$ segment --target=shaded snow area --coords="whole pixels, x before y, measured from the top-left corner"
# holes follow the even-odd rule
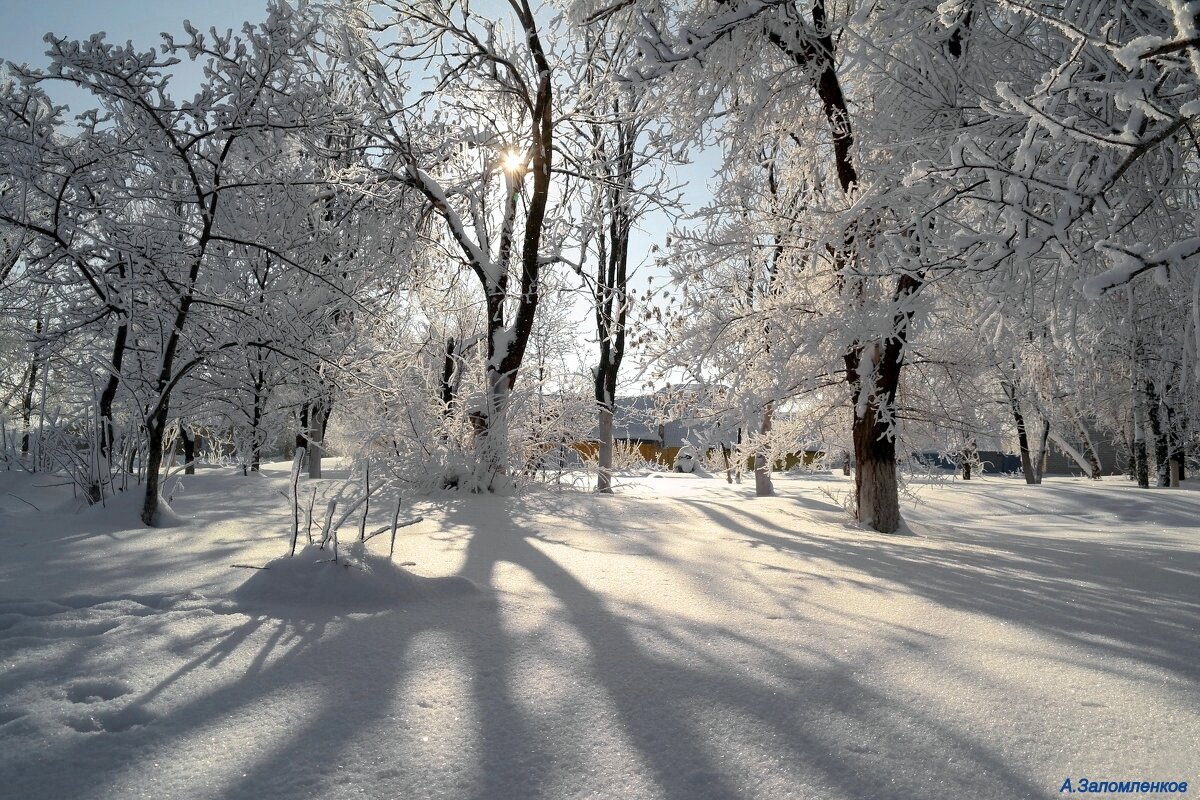
[[[851,487],[842,477],[778,479],[779,498],[754,500],[751,486],[683,474],[627,478],[612,498],[538,487],[518,497],[446,497],[404,506],[426,520],[401,531],[392,561],[382,535],[337,565],[310,549],[285,562],[290,526],[283,464],[250,478],[214,468],[187,480],[170,503],[181,524],[152,531],[136,526],[136,502],[82,510],[52,479],[3,473],[0,499],[0,795],[15,798],[460,798],[472,800],[599,798],[1050,798],[1067,778],[1200,781],[1200,491],[1138,490],[1124,481],[1051,480],[1037,488],[1004,478],[920,486],[905,510],[912,536],[884,536],[850,526],[837,500]],[[369,523],[387,525],[392,508],[382,500]],[[337,480],[316,482],[330,494]]]

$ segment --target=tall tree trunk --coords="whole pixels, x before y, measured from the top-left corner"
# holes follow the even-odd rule
[[[610,162],[607,135],[598,124],[592,127],[601,161],[599,167],[610,186],[602,190],[604,198],[603,214],[607,222],[597,239],[598,252],[596,281],[593,293],[594,313],[599,345],[599,360],[594,373],[594,387],[599,416],[598,423],[599,442],[597,492],[612,493],[611,475],[613,464],[613,420],[618,377],[625,350],[626,336],[629,240],[633,222],[629,206],[629,193],[635,170],[634,153],[637,131],[633,123],[622,121],[616,128],[615,152],[610,155],[617,163]],[[616,101],[615,114],[622,114],[620,102]]]
[[[976,442],[973,438],[964,449],[962,453],[962,476],[963,480],[971,480],[973,464],[978,459]]]
[[[160,472],[168,413],[168,401],[164,398],[151,418],[148,422],[147,433],[146,478],[145,491],[141,515],[142,522],[148,526],[156,526],[160,492]]]
[[[601,406],[598,412],[598,435],[599,439],[598,456],[598,462],[597,491],[603,493],[612,493],[611,477],[613,462],[614,441],[613,436],[613,411],[609,408]]]
[[[857,464],[855,475],[858,520],[884,533],[898,530],[902,523],[898,502],[894,431],[889,423],[904,359],[904,348],[913,311],[903,302],[922,285],[920,276],[907,273],[899,276],[893,297],[898,305],[894,335],[881,341],[853,344],[844,355],[847,381],[855,410],[852,433]],[[840,83],[835,55],[835,42],[829,24],[825,0],[816,0],[811,8],[813,37],[789,37],[782,28],[768,27],[767,38],[808,76],[819,99],[828,125],[839,187],[850,198],[857,184],[857,172],[853,157],[853,133],[849,104]],[[849,274],[856,237],[851,229],[838,256],[839,273]],[[799,18],[800,10],[791,4],[782,5],[781,14],[796,25],[807,26]],[[862,363],[864,352],[879,360],[869,366]],[[874,380],[875,386],[863,384]]]
[[[1167,469],[1168,485],[1172,487],[1178,487],[1182,478],[1184,453],[1182,443],[1184,426],[1180,424],[1175,408],[1171,405],[1164,403],[1166,414],[1167,458]]]
[[[123,361],[130,327],[128,311],[122,310],[119,312],[121,320],[115,334],[110,359],[110,370],[98,403],[98,445],[101,457],[102,467],[107,473],[111,468],[112,450],[115,445],[115,429],[113,408],[121,377]],[[126,276],[125,263],[117,263],[118,277],[123,280]],[[98,495],[100,487],[96,487]]]
[[[603,493],[613,493],[611,475],[613,470],[615,395],[618,373],[624,350],[624,310],[614,319],[611,293],[617,290],[610,288],[603,293],[610,295],[606,298],[598,296],[596,318],[600,340],[600,358],[594,373],[594,389],[598,412],[598,462],[597,491]],[[620,290],[623,299],[624,293],[623,286]],[[622,267],[621,273],[623,281],[624,271]],[[612,277],[610,272],[605,281]]]
[[[313,408],[310,412],[310,427],[307,433],[307,444],[306,457],[308,461],[308,477],[312,479],[318,479],[322,477],[322,459],[325,448],[324,442],[328,423],[332,409],[332,402],[330,398],[325,398],[320,405]]]
[[[189,432],[187,427],[181,420],[179,428],[181,442],[183,447],[185,463],[185,475],[195,475],[196,445],[196,440]]]
[[[1048,465],[1049,451],[1048,443],[1051,430],[1051,422],[1044,417],[1039,442],[1039,448],[1035,474],[1036,480],[1036,484],[1041,484]]]
[[[474,414],[477,465],[476,486],[472,490],[492,492],[501,488],[502,477],[509,473],[508,411],[511,385],[502,373],[489,367],[487,374],[489,385],[486,410]]]
[[[251,460],[250,471],[255,472],[260,472],[262,446],[260,434],[260,430],[263,414],[264,399],[262,393],[265,380],[263,371],[260,365],[256,372],[253,387],[253,404],[251,418]]]
[[[1072,415],[1072,420],[1083,447],[1083,455],[1087,464],[1087,473],[1089,478],[1095,480],[1101,480],[1102,468],[1092,437],[1085,424],[1076,416]]]
[[[123,323],[118,326],[115,336],[110,361],[111,370],[99,400],[98,408],[99,426],[99,448],[102,456],[106,459],[110,459],[115,442],[115,430],[113,408],[120,381],[120,377],[129,330],[128,323]]]
[[[35,325],[35,341],[31,357],[22,403],[22,413],[23,431],[21,443],[21,456],[25,458],[29,454],[33,403],[39,366],[40,346],[40,337],[43,329],[42,314],[42,309],[39,303]]]
[[[1145,425],[1139,408],[1135,413],[1134,434],[1134,448],[1133,452],[1136,480],[1140,488],[1149,488],[1149,474],[1148,455],[1145,438]]]
[[[309,444],[309,427],[310,405],[306,402],[300,406],[299,417],[297,423],[297,432],[295,438],[295,449],[298,450],[302,448],[305,450],[305,461],[307,460],[307,456]]]
[[[21,455],[23,459],[28,456],[30,449],[33,402],[39,365],[36,353],[31,359],[22,400],[21,412],[22,418]]]
[[[760,437],[755,454],[755,493],[757,497],[767,497],[775,495],[771,476],[771,466],[769,454],[769,441],[773,419],[773,404],[769,403],[763,409],[760,426]]]
[[[844,357],[854,410],[852,434],[857,467],[855,473],[857,519],[881,532],[890,533],[899,530],[903,523],[900,512],[893,410],[899,389],[909,327],[914,311],[907,301],[923,285],[920,277],[905,272],[899,277],[893,297],[895,308],[893,322],[894,336],[865,346],[856,344]]]
[[[1133,481],[1137,481],[1136,435],[1136,414],[1131,413],[1130,420],[1125,426],[1124,430],[1125,438],[1125,444],[1128,456],[1125,465],[1124,470],[1129,480]]]
[[[859,521],[881,532],[889,533],[897,531],[902,523],[899,511],[898,485],[896,472],[895,441],[886,431],[886,426],[880,420],[874,404],[870,404],[865,415],[856,415],[852,431],[856,458],[855,480],[857,515]]]
[[[440,393],[443,410],[443,417],[448,419],[452,416],[455,396],[454,387],[454,377],[457,365],[456,352],[457,343],[455,338],[449,337],[446,343],[444,354],[442,373],[440,379]]]
[[[1169,485],[1168,463],[1168,433],[1161,420],[1160,411],[1162,402],[1152,381],[1145,381],[1144,386],[1146,402],[1147,419],[1154,446],[1154,458],[1155,466],[1154,473],[1157,486],[1164,487]]]
[[[1037,483],[1030,451],[1029,442],[1025,422],[1016,388],[1013,383],[1005,381],[1002,385],[1009,399],[1017,433],[1022,470],[1027,484],[1032,485]]]

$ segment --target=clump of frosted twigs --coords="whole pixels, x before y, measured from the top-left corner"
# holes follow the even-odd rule
[[[374,537],[390,531],[389,559],[394,556],[396,536],[399,529],[411,526],[423,521],[423,517],[400,521],[402,498],[397,495],[390,524],[367,532],[367,516],[370,506],[370,498],[381,486],[371,486],[369,462],[364,471],[364,482],[362,494],[346,506],[335,519],[339,502],[337,497],[331,498],[327,503],[319,541],[314,541],[312,534],[313,509],[316,499],[315,486],[309,499],[306,515],[309,544],[315,544],[322,550],[328,548],[332,550],[332,562],[338,563],[338,531],[361,506],[362,510],[359,525],[359,541],[364,543]],[[294,458],[290,475],[290,498],[292,505],[292,536],[289,556],[295,555],[299,534],[300,520],[299,474],[305,448],[298,448]]]

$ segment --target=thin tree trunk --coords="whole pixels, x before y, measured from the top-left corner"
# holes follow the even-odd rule
[[[98,404],[99,427],[99,448],[102,455],[107,459],[111,458],[112,449],[114,445],[115,431],[113,408],[119,386],[124,354],[126,349],[129,327],[127,323],[123,323],[117,327],[110,362],[111,370]]]
[[[440,380],[440,391],[443,410],[443,417],[447,419],[452,416],[455,396],[454,389],[454,377],[456,370],[456,339],[452,337],[447,339],[444,355],[442,372]]]
[[[732,485],[734,483],[733,468],[730,455],[730,447],[723,440],[720,445],[727,479],[727,483]]]
[[[1048,443],[1051,430],[1051,424],[1049,420],[1044,418],[1039,443],[1038,457],[1036,462],[1037,466],[1035,474],[1037,484],[1041,484],[1048,465],[1049,452]]]
[[[613,464],[613,452],[614,448],[613,433],[613,412],[609,407],[601,406],[598,413],[598,433],[599,439],[597,491],[603,493],[612,493],[611,476]]]
[[[295,438],[295,450],[303,449],[305,452],[305,461],[307,460],[309,443],[309,424],[310,408],[307,402],[301,405],[297,427],[297,432]]]
[[[179,427],[181,442],[183,446],[185,462],[185,475],[195,475],[196,445],[196,440],[188,431],[187,426],[181,422]]]
[[[1136,480],[1140,488],[1149,488],[1149,479],[1148,456],[1145,438],[1144,423],[1138,410],[1135,414],[1134,447],[1134,459]]]
[[[1164,487],[1169,485],[1168,462],[1168,440],[1167,431],[1160,417],[1161,398],[1160,398],[1152,381],[1145,381],[1144,386],[1146,401],[1147,419],[1150,433],[1153,439],[1155,468],[1154,473],[1157,486]]]
[[[156,526],[159,501],[160,472],[168,413],[167,403],[165,398],[149,422],[147,433],[146,479],[144,499],[141,514],[141,521],[148,526]]]
[[[963,480],[971,480],[973,463],[977,458],[977,451],[975,443],[973,439],[962,452],[962,476]]]
[[[773,419],[773,404],[768,403],[763,410],[760,427],[760,439],[755,454],[755,493],[757,497],[768,497],[774,495],[768,448]]]
[[[1125,436],[1125,444],[1128,455],[1124,470],[1129,480],[1136,481],[1137,477],[1136,441],[1136,416],[1131,414],[1131,421],[1126,425],[1124,430]]]
[[[21,443],[21,458],[27,457],[30,449],[30,439],[33,402],[39,368],[39,357],[40,345],[35,341],[34,348],[31,356],[25,391],[22,401],[22,411],[23,433]],[[42,324],[41,309],[39,305],[37,320],[35,324],[35,339],[40,337],[43,328]],[[36,464],[33,469],[36,471]]]
[[[261,449],[260,430],[263,414],[263,400],[262,391],[265,380],[263,371],[260,366],[256,372],[253,386],[254,392],[251,420],[251,460],[250,471],[259,473],[261,464]]]
[[[1008,395],[1017,432],[1021,464],[1023,473],[1027,484],[1032,485],[1037,483],[1031,456],[1025,421],[1021,408],[1015,385],[1006,381],[1003,385],[1005,393]]]
[[[38,362],[36,354],[31,360],[26,382],[26,386],[22,401],[22,418],[23,432],[21,440],[21,458],[27,457],[30,449],[32,410],[38,370]]]
[[[325,449],[324,442],[329,418],[332,410],[331,401],[327,398],[322,405],[312,410],[310,414],[310,426],[308,430],[306,456],[308,463],[308,478],[313,479],[318,479],[322,477],[322,459]]]
[[[1100,480],[1102,473],[1102,467],[1092,438],[1085,424],[1073,415],[1072,419],[1083,447],[1083,456],[1085,460],[1088,477],[1094,480]]]

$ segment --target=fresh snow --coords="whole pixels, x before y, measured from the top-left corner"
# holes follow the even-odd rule
[[[912,536],[885,536],[850,525],[840,504],[853,484],[840,476],[775,478],[776,498],[754,499],[752,485],[674,473],[625,477],[613,497],[537,487],[515,497],[446,495],[404,507],[426,520],[400,532],[391,562],[386,534],[354,548],[355,523],[341,530],[346,567],[309,548],[280,561],[290,543],[290,513],[284,497],[288,463],[256,476],[209,468],[185,479],[171,503],[182,524],[152,531],[136,525],[136,502],[84,510],[50,477],[0,472],[0,785],[11,798],[638,798],[1056,798],[1064,778],[1200,780],[1200,491],[1138,490],[1123,480],[1050,480],[1038,488],[1005,478],[917,485],[904,510]],[[390,521],[391,502],[374,502],[370,531]],[[341,482],[333,477],[315,483],[330,495]]]

